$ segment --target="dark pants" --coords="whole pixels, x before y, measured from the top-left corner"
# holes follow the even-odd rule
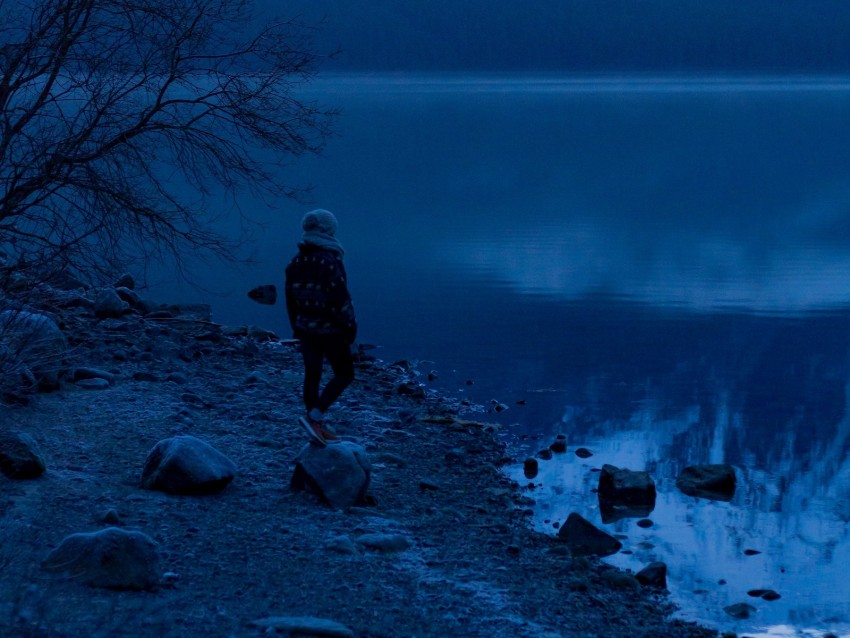
[[[301,338],[301,349],[305,367],[304,390],[304,401],[308,412],[314,408],[318,408],[322,413],[326,411],[354,379],[354,366],[349,344],[340,336],[332,335],[310,335]],[[323,362],[327,359],[333,371],[333,376],[320,394],[319,390],[323,369]]]

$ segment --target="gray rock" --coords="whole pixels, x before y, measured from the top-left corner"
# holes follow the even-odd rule
[[[158,546],[149,536],[137,531],[126,531],[113,527],[94,532],[73,534],[67,537],[48,556],[42,563],[42,568],[53,573],[64,574],[89,586],[105,588],[143,590],[157,586],[159,575],[159,565]]]
[[[40,477],[45,471],[46,466],[37,444],[29,434],[0,430],[0,471],[10,479],[32,479]]]
[[[333,638],[353,638],[355,634],[351,629],[337,622],[320,618],[308,617],[275,616],[249,621],[249,626],[291,636],[311,636]]]
[[[641,585],[654,588],[662,589],[666,589],[666,585],[667,568],[666,564],[660,561],[656,561],[649,564],[636,574],[637,579]]]
[[[385,552],[397,552],[406,550],[412,545],[406,536],[400,534],[380,533],[371,533],[358,536],[354,542],[369,548]]]
[[[598,486],[598,496],[603,522],[607,523],[628,517],[643,518],[649,515],[654,508],[656,499],[656,488],[653,480],[647,472],[630,470],[605,464],[600,472]]]
[[[259,341],[277,341],[278,339],[277,335],[272,331],[256,326],[249,326],[247,329],[247,337]]]
[[[115,291],[119,298],[128,304],[132,308],[136,308],[140,306],[141,302],[140,296],[133,290],[126,287],[116,287]]]
[[[347,536],[343,535],[332,539],[324,546],[327,550],[342,554],[351,555],[357,554],[361,551],[357,544]]]
[[[99,318],[120,318],[129,307],[129,304],[122,300],[114,288],[107,288],[100,291],[95,300],[94,315]]]
[[[539,464],[536,458],[529,457],[525,459],[523,466],[524,476],[529,479],[532,479],[536,477],[539,471]]]
[[[59,374],[63,366],[63,358],[67,348],[66,338],[54,320],[44,314],[33,313],[21,310],[5,310],[0,313],[0,354],[7,370],[29,370],[39,386],[44,389],[51,389],[58,386]]]
[[[250,298],[258,303],[265,305],[274,305],[277,300],[277,291],[275,285],[270,284],[268,285],[263,285],[255,287],[247,293],[249,298]]]
[[[594,455],[591,451],[586,448],[582,447],[575,450],[575,455],[583,459],[589,458]]]
[[[259,371],[254,370],[250,373],[245,380],[243,384],[250,386],[266,386],[270,385],[270,382],[266,375]]]
[[[736,476],[734,468],[730,465],[724,464],[705,464],[685,467],[676,480],[676,487],[685,494],[691,496],[700,497],[713,500],[728,501],[733,498],[736,488]]]
[[[341,441],[322,447],[311,444],[305,445],[296,460],[296,465],[292,480],[292,488],[296,490],[306,489],[316,494],[325,502],[335,509],[344,509],[362,503],[369,485],[371,470],[371,464],[364,448],[350,441]]]
[[[219,491],[228,485],[236,475],[236,466],[229,458],[202,440],[189,435],[183,435],[160,441],[148,455],[142,473],[141,486],[146,489],[159,490],[174,494],[201,494]]]
[[[131,290],[135,290],[135,281],[133,277],[128,273],[127,273],[118,278],[114,285],[116,289],[123,287]]]
[[[569,515],[566,521],[558,531],[558,539],[566,543],[573,555],[578,556],[594,555],[599,556],[607,556],[618,552],[623,545],[620,541],[595,526],[575,512]]]
[[[78,367],[73,369],[71,376],[72,381],[76,382],[89,379],[102,379],[107,381],[110,386],[114,383],[115,377],[112,373],[100,369],[87,367]]]

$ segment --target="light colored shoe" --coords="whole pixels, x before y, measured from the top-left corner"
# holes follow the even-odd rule
[[[312,443],[321,447],[326,447],[326,441],[323,435],[323,429],[321,423],[313,421],[307,416],[303,416],[298,419],[299,424],[310,437]]]

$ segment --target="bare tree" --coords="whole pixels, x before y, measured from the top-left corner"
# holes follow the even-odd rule
[[[263,197],[292,197],[296,192],[281,179],[282,167],[295,156],[321,151],[333,113],[300,98],[296,90],[313,77],[316,55],[310,51],[310,29],[295,20],[270,20],[251,15],[251,0],[0,0],[0,238],[19,267],[26,263],[61,263],[85,274],[107,272],[134,259],[180,254],[189,247],[231,257],[237,241],[214,232],[209,224],[222,199],[248,188]]]

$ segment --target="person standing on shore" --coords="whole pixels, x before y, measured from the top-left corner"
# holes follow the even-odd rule
[[[288,315],[295,339],[299,339],[305,367],[303,392],[306,414],[297,420],[314,443],[322,446],[338,437],[324,424],[324,415],[354,378],[354,368],[351,347],[357,335],[357,324],[353,306],[347,285],[347,277],[343,262],[344,251],[336,236],[338,225],[336,217],[330,211],[319,209],[306,213],[301,222],[303,233],[297,254],[286,268],[285,296]],[[334,375],[320,392],[321,378],[325,359],[329,362]]]

